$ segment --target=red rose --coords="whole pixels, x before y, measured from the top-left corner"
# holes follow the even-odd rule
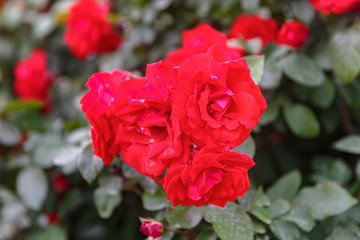
[[[82,106],[82,110],[89,121],[91,126],[92,143],[94,147],[94,154],[101,158],[105,164],[110,164],[115,156],[120,153],[120,147],[115,142],[117,127],[117,122],[114,115],[108,114],[109,108],[114,102],[115,96],[121,83],[125,81],[132,73],[119,70],[115,70],[112,72],[95,73],[92,77],[90,77],[86,85],[91,90],[84,95],[80,102]]]
[[[330,13],[341,14],[348,12],[352,10],[360,8],[360,1],[358,0],[310,0],[310,2],[314,8],[320,11],[325,15],[329,15]]]
[[[36,47],[27,58],[20,61],[16,64],[14,71],[14,89],[15,93],[20,99],[25,100],[35,100],[42,101],[45,106],[49,106],[50,97],[48,91],[54,79],[54,75],[48,71],[47,59],[45,51]]]
[[[161,223],[153,219],[148,219],[140,218],[141,224],[140,228],[139,230],[144,234],[147,236],[154,238],[158,238],[161,237],[164,228],[163,225]]]
[[[65,25],[66,25],[66,29],[63,40],[69,47],[71,52],[79,59],[84,59],[88,56],[94,54],[98,54],[115,50],[121,42],[121,36],[114,32],[110,23],[107,19],[107,15],[109,12],[111,6],[107,3],[101,3],[94,0],[78,0],[70,9]]]
[[[276,20],[272,18],[266,19],[259,15],[258,14],[250,16],[246,14],[241,14],[234,20],[229,31],[229,38],[242,38],[246,40],[250,40],[256,38],[260,38],[262,42],[262,47],[264,47],[271,42],[275,41],[278,28],[278,24]]]
[[[256,164],[253,161],[249,156],[235,152],[226,152],[222,147],[215,145],[209,145],[199,150],[194,150],[192,157],[187,166],[180,165],[172,167],[170,169],[164,177],[163,186],[168,195],[167,199],[171,201],[174,206],[179,204],[183,206],[191,205],[200,206],[207,204],[218,205],[216,206],[224,207],[228,201],[233,201],[240,196],[242,197],[249,188],[248,170]]]
[[[70,184],[68,179],[61,173],[56,173],[52,178],[52,186],[55,191],[61,192],[65,191],[69,188]]]
[[[178,121],[184,132],[191,137],[194,143],[198,146],[202,147],[208,144],[218,144],[227,147],[231,149],[236,147],[244,141],[249,135],[253,127],[259,122],[260,116],[266,108],[266,103],[259,88],[254,82],[250,75],[250,71],[244,59],[238,60],[231,60],[224,51],[217,47],[211,47],[207,53],[195,55],[180,65],[174,75],[178,84],[173,105],[172,118],[174,122]]]
[[[176,65],[180,64],[190,57],[195,54],[201,53],[205,53],[208,49],[214,45],[220,46],[233,59],[237,59],[241,57],[245,54],[245,49],[241,47],[231,47],[227,45],[227,38],[225,34],[218,31],[207,24],[201,24],[201,23],[192,29],[183,31],[182,34],[182,48],[173,51],[168,54],[166,60]]]
[[[190,139],[181,133],[180,127],[172,124],[170,118],[172,110],[171,105],[173,94],[169,92],[165,79],[169,79],[172,65],[163,62],[159,62],[148,66],[146,78],[132,78],[120,85],[118,89],[118,93],[111,111],[115,113],[118,124],[115,141],[121,148],[123,161],[128,163],[139,172],[152,178],[155,178],[162,174],[170,165],[183,163],[187,160],[189,153]],[[159,69],[165,70],[161,75],[159,75]]]
[[[305,43],[309,35],[309,31],[307,26],[297,21],[293,20],[285,23],[284,22],[282,26],[278,33],[277,38],[277,44],[280,45],[285,45],[296,48],[301,48]]]
[[[91,124],[91,131],[94,148],[94,154],[102,158],[105,164],[110,164],[114,156],[121,152],[123,161],[128,163],[139,172],[150,177],[155,178],[162,174],[171,164],[176,164],[185,162],[188,156],[190,142],[189,138],[182,134],[179,125],[173,125],[170,119],[171,113],[171,101],[173,93],[168,90],[172,65],[168,63],[160,62],[148,66],[148,77],[131,77],[129,72],[118,70],[109,73],[107,72],[94,74],[89,80],[87,85],[91,90],[81,99],[82,108]]]

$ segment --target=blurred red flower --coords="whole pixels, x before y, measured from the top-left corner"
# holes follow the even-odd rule
[[[360,0],[310,0],[310,2],[315,9],[321,11],[324,15],[328,15],[331,13],[337,14],[341,14],[346,13],[352,10],[359,9],[360,7]]]
[[[14,89],[15,93],[20,99],[25,100],[37,100],[43,102],[45,107],[48,107],[50,104],[50,97],[48,91],[54,79],[54,75],[48,70],[47,57],[45,51],[38,48],[34,48],[28,57],[19,61],[16,65],[14,71]]]
[[[110,4],[106,2],[97,2],[97,0],[78,0],[70,9],[65,24],[66,28],[63,40],[69,47],[72,54],[79,59],[84,59],[90,55],[113,51],[119,46],[122,40],[121,36],[113,31],[111,23],[107,20],[107,16],[110,10]]]
[[[65,176],[61,173],[55,173],[52,178],[52,186],[55,191],[62,192],[67,190],[70,186],[69,180],[68,180],[66,176]]]
[[[179,65],[194,54],[204,53],[211,47],[215,45],[220,47],[233,59],[238,59],[245,55],[245,49],[242,47],[229,46],[227,43],[227,38],[225,34],[213,28],[209,24],[203,23],[199,23],[196,27],[182,32],[182,48],[170,52],[166,58],[166,61],[168,61],[175,65]]]
[[[277,44],[280,45],[284,45],[296,48],[301,48],[305,43],[309,35],[309,30],[307,26],[297,21],[293,20],[288,22],[283,23],[278,33],[277,38]]]
[[[241,39],[250,40],[257,38],[261,40],[262,46],[263,48],[268,44],[275,41],[278,28],[278,23],[275,19],[271,18],[265,18],[257,14],[250,16],[246,14],[242,14],[237,16],[233,22],[229,31],[229,38]]]

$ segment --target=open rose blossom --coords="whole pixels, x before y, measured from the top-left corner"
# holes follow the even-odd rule
[[[256,164],[253,161],[249,156],[235,152],[227,152],[222,148],[216,145],[209,145],[199,150],[194,150],[188,165],[184,166],[179,165],[171,168],[167,173],[163,182],[163,186],[168,195],[167,199],[171,201],[174,206],[179,204],[185,206],[190,205],[201,206],[206,204],[210,204],[224,207],[228,201],[232,201],[243,195],[249,189],[250,185],[248,177],[248,170]]]
[[[241,57],[245,54],[245,49],[241,47],[231,47],[227,45],[227,36],[213,28],[208,24],[204,23],[200,23],[192,29],[186,30],[182,32],[182,49],[177,49],[169,53],[166,60],[176,65],[180,64],[190,57],[195,54],[201,53],[205,53],[209,48],[215,45],[220,47],[233,59],[237,59]]]
[[[281,28],[278,33],[277,38],[277,44],[280,45],[284,45],[296,48],[301,48],[305,43],[309,35],[309,31],[307,26],[297,21],[293,20],[293,21],[286,22],[282,24]]]
[[[268,44],[276,40],[276,36],[278,29],[278,23],[275,19],[271,18],[265,18],[257,14],[250,16],[246,14],[242,14],[235,18],[232,24],[228,34],[230,39],[239,39],[237,38],[248,40],[252,40],[256,38],[262,39],[261,40],[263,48]]]
[[[139,172],[150,177],[155,178],[160,175],[167,169],[170,164],[178,164],[183,163],[187,160],[189,153],[190,139],[181,132],[179,127],[173,128],[170,118],[171,114],[170,95],[167,86],[164,82],[152,75],[160,68],[171,70],[167,67],[173,66],[160,62],[148,66],[148,77],[131,77],[129,72],[118,70],[94,74],[88,81],[87,85],[91,90],[81,99],[82,109],[90,122],[94,148],[94,154],[102,158],[105,164],[110,164],[115,155],[122,154],[123,161],[128,163]]]
[[[254,82],[250,74],[250,70],[247,65],[245,60],[241,59],[237,60],[231,60],[227,54],[216,46],[209,49],[207,53],[195,55],[187,60],[178,67],[175,77],[178,84],[175,96],[172,119],[178,121],[183,131],[192,138],[192,141],[198,146],[202,147],[209,144],[217,144],[232,149],[236,147],[248,138],[252,128],[259,122],[260,116],[265,110],[267,106],[259,88]]]
[[[44,50],[38,48],[34,48],[28,57],[24,59],[19,61],[16,65],[14,71],[14,90],[17,97],[23,100],[37,100],[43,102],[45,107],[50,105],[49,89],[54,79],[54,75],[48,69],[46,53]]]
[[[330,13],[341,14],[357,9],[360,9],[360,0],[310,0],[310,2],[315,9],[320,11],[325,15],[329,15]]]
[[[116,131],[118,125],[115,116],[107,113],[111,105],[114,104],[114,99],[119,87],[121,83],[125,81],[131,73],[129,72],[119,70],[115,70],[111,72],[96,73],[88,79],[86,86],[91,90],[83,96],[80,102],[82,106],[82,110],[85,114],[86,118],[89,120],[91,127],[90,127],[92,139],[92,143],[94,147],[94,154],[101,158],[105,164],[110,164],[115,156],[120,153],[120,147],[115,143]]]
[[[139,230],[144,234],[147,236],[154,238],[158,238],[161,237],[164,228],[162,224],[154,219],[150,219],[140,218],[141,224],[141,225]]]
[[[113,51],[118,47],[122,40],[120,35],[114,32],[111,23],[107,20],[107,16],[110,10],[110,2],[99,2],[96,0],[78,0],[75,4],[71,6],[66,22],[66,28],[63,40],[69,47],[72,54],[79,59],[84,59],[90,55]]]

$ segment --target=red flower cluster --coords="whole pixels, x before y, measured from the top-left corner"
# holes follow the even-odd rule
[[[253,81],[245,60],[233,57],[240,52],[228,47],[224,36],[207,25],[200,25],[194,29],[184,33],[183,47],[170,54],[166,61],[162,61],[147,65],[146,77],[132,77],[130,72],[118,70],[93,74],[86,85],[90,90],[81,100],[82,108],[91,124],[91,130],[95,154],[103,159],[106,164],[110,164],[115,155],[122,154],[123,161],[128,163],[139,172],[159,181],[163,186],[174,205],[203,205],[208,203],[224,207],[227,201],[232,201],[244,194],[249,187],[247,172],[254,164],[250,157],[230,151],[248,138],[251,130],[259,121],[260,116],[266,108],[266,103],[258,87]],[[200,36],[203,31],[214,32],[205,38]],[[165,177],[160,178],[164,173]]]
[[[309,35],[309,31],[307,26],[297,21],[293,20],[288,22],[283,23],[277,35],[277,44],[280,45],[285,45],[296,48],[301,48],[305,43]]]
[[[104,2],[97,2],[97,0],[79,0],[70,8],[66,23],[66,30],[63,39],[64,42],[69,46],[70,50],[75,57],[79,59],[84,59],[88,56],[94,54],[98,54],[115,50],[122,41],[121,36],[114,32],[110,23],[107,19],[107,16],[110,10],[110,3]]]
[[[346,13],[353,10],[358,9],[360,8],[360,0],[310,0],[310,2],[314,8],[320,11],[325,15],[329,15],[330,13],[341,14]]]
[[[48,91],[54,79],[54,75],[48,70],[47,59],[45,51],[38,48],[34,48],[28,57],[24,59],[19,61],[16,65],[14,71],[14,89],[15,93],[20,99],[25,100],[37,100],[43,102],[45,107],[48,107],[50,103],[50,99]]]

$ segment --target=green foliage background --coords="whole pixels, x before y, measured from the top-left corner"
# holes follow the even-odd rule
[[[205,1],[181,0],[123,0],[113,1],[111,20],[123,34],[124,44],[116,52],[80,61],[73,58],[62,41],[67,0],[8,0],[1,9],[0,20],[0,239],[44,239],[65,240],[125,239],[129,240],[146,238],[138,230],[140,223],[137,217],[153,217],[163,222],[166,228],[163,239],[229,240],[238,239],[326,239],[331,240],[360,239],[360,161],[360,21],[358,13],[324,16],[314,11],[307,0],[209,0]],[[181,30],[192,28],[199,22],[206,22],[225,33],[233,20],[241,12],[256,13],[276,18],[280,23],[294,18],[308,25],[310,36],[304,48],[299,52],[272,44],[264,50],[265,66],[260,85],[269,106],[249,140],[235,150],[254,156],[256,165],[250,172],[252,187],[245,197],[227,205],[224,209],[211,206],[195,207],[171,207],[163,190],[154,181],[139,174],[117,158],[110,167],[104,167],[100,160],[92,155],[88,123],[80,110],[79,100],[87,90],[83,86],[92,73],[119,68],[143,75],[147,64],[159,60],[172,50],[181,46]],[[47,51],[50,69],[59,75],[52,89],[53,108],[51,115],[43,115],[37,102],[20,102],[13,94],[13,68],[18,60],[27,56],[33,47],[41,47]],[[51,187],[51,177],[58,171],[65,172],[71,183],[71,188],[63,193],[56,193]],[[39,219],[47,212],[59,212],[60,224],[46,227]],[[20,145],[20,133],[26,131],[29,139]]]

